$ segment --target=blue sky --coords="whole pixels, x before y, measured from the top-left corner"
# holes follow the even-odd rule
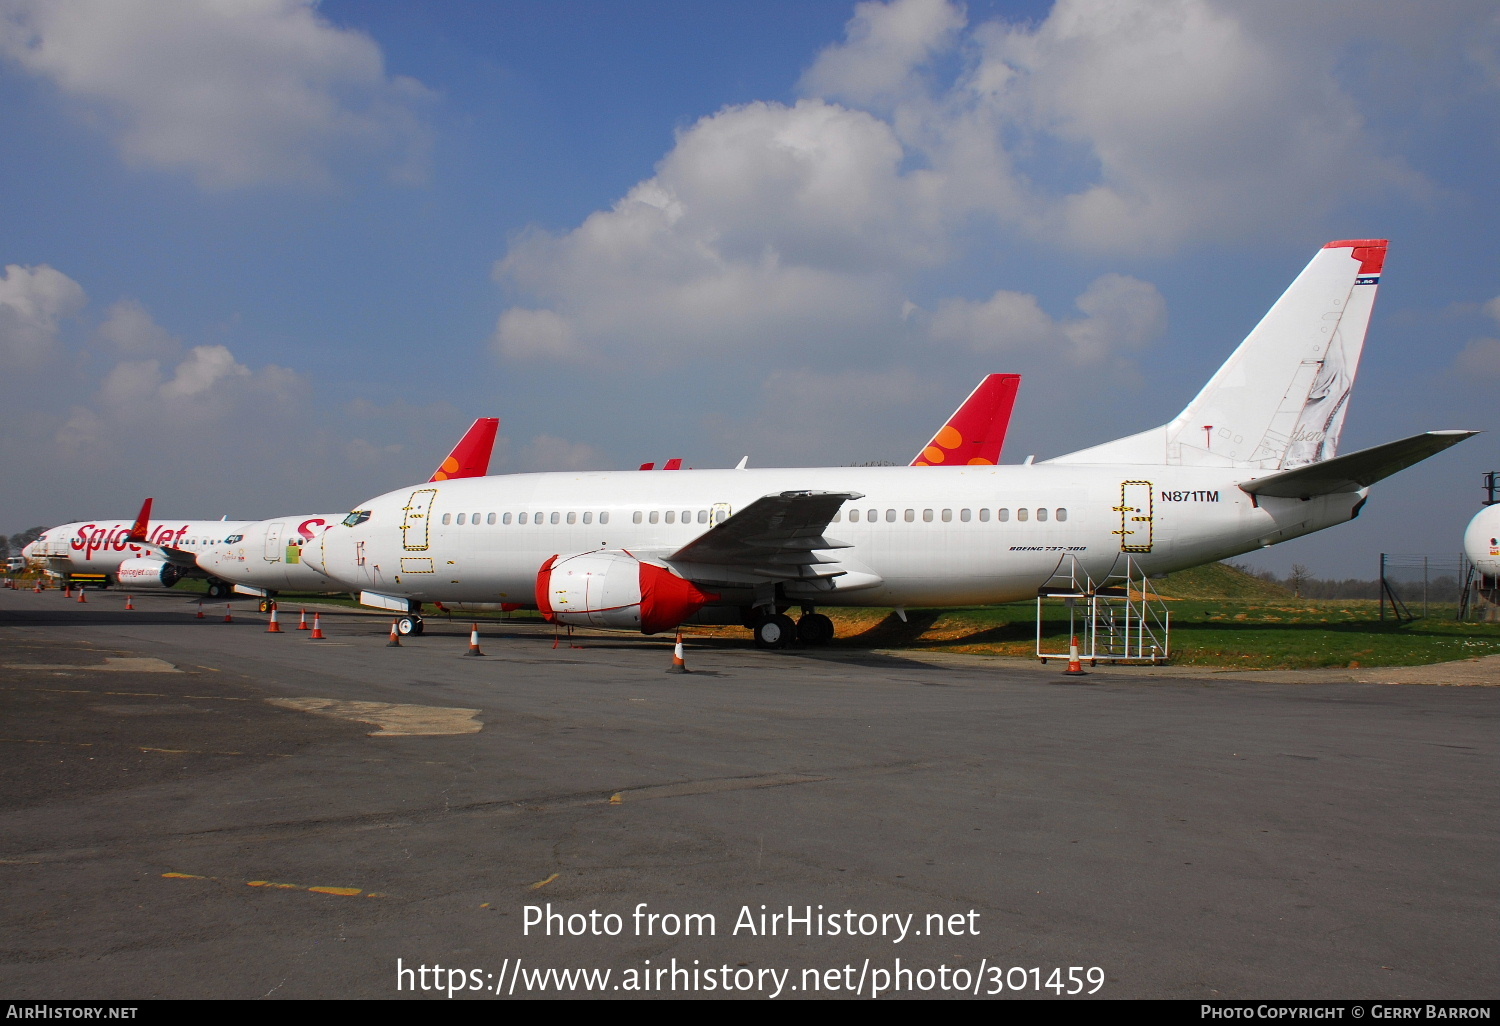
[[[1347,451],[1432,427],[1474,427],[1490,432],[1377,487],[1359,522],[1253,556],[1256,566],[1369,577],[1378,551],[1456,553],[1484,470],[1500,468],[1496,396],[1500,386],[1500,109],[1500,15],[1492,4],[1099,0],[1047,3],[389,3],[238,0],[207,6],[171,0],[0,0],[0,360],[7,386],[2,530],[131,511],[149,493],[164,514],[260,516],[339,508],[426,475],[473,416],[503,417],[495,471],[624,467],[680,455],[691,465],[821,465],[908,458],[984,372],[1025,374],[1006,459],[1043,458],[1161,423],[1180,409],[1325,240],[1389,236],[1391,252],[1342,447]]]

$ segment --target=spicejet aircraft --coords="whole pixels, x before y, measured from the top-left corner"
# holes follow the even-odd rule
[[[343,517],[338,512],[297,517],[284,517],[247,523],[217,543],[198,549],[193,560],[196,567],[243,593],[273,599],[279,591],[328,591],[328,577],[302,565],[301,554],[304,545]],[[487,473],[499,424],[499,418],[478,418],[434,473],[428,483],[482,477]]]
[[[1387,247],[1386,240],[1346,240],[1324,246],[1185,410],[1161,427],[1047,461],[1027,465],[700,470],[665,475],[628,472],[525,474],[407,487],[371,499],[305,547],[302,559],[375,606],[407,612],[403,627],[418,631],[423,601],[533,603],[553,623],[663,631],[685,623],[744,623],[763,647],[829,640],[834,626],[817,606],[944,606],[1001,603],[1027,598],[1073,566],[1097,582],[1122,573],[1130,559],[1139,574],[1166,572],[1221,559],[1348,521],[1358,514],[1372,484],[1476,433],[1469,431],[1430,432],[1339,457],[1337,449]],[[800,606],[799,622],[785,613]]]
[[[265,521],[151,521],[152,498],[147,499],[135,521],[81,521],[48,529],[30,548],[29,556],[45,560],[49,570],[58,575],[103,583],[113,582],[143,590],[167,589],[198,570],[197,556],[209,553],[238,553],[238,565],[246,564],[245,550],[254,545],[263,560],[273,564],[295,563],[300,547],[343,514],[316,514]],[[430,481],[485,475],[498,428],[498,418],[478,418],[436,472]],[[228,572],[234,560],[223,558],[224,574],[211,566],[201,567],[217,579],[210,581],[210,598],[229,596],[236,582]],[[295,579],[316,589],[328,586],[324,575],[305,572]]]
[[[911,466],[998,465],[1021,380],[1020,374],[991,374],[986,376],[931,440],[911,461]]]

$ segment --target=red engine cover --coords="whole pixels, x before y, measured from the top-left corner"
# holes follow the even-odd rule
[[[579,626],[636,628],[647,635],[677,627],[704,605],[719,599],[664,567],[642,561],[625,551],[597,551],[549,558],[538,571],[536,596],[538,608],[548,621]]]

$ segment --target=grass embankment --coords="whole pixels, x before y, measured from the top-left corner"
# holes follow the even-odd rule
[[[1405,623],[1380,619],[1377,601],[1296,599],[1285,589],[1223,564],[1212,564],[1152,582],[1170,611],[1173,664],[1259,669],[1415,665],[1500,654],[1500,623],[1456,623],[1454,607],[1433,607],[1428,618]],[[1027,602],[983,608],[940,610],[909,610],[906,624],[888,610],[829,610],[839,629],[838,645],[1031,657],[1035,655],[1035,603]],[[1044,637],[1065,652],[1067,620],[1044,621]]]

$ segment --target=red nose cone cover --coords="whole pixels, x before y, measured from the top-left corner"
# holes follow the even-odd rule
[[[704,592],[692,583],[659,566],[642,562],[640,566],[641,616],[640,631],[645,634],[653,634],[679,626],[704,605],[719,597]]]
[[[550,622],[554,621],[554,614],[550,602],[550,573],[559,556],[553,555],[546,560],[538,572],[536,584],[536,596],[538,609],[546,620]]]

